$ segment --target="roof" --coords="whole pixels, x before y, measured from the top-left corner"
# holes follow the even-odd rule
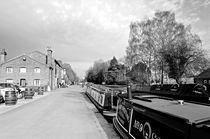
[[[2,65],[14,60],[23,56],[26,56],[31,59],[41,64],[46,66],[47,67],[49,66],[43,62],[39,61],[34,58],[30,56],[31,54],[36,53],[40,54],[44,56],[48,56],[47,55],[39,51],[35,50],[36,51],[28,52],[30,53],[20,55],[10,59],[5,62],[1,64],[0,65]],[[59,65],[59,66],[63,68],[62,65],[62,61],[61,60],[57,60],[53,58],[52,59],[54,62],[55,60],[55,63]]]
[[[182,104],[177,100],[172,100],[166,99],[156,96],[156,97],[151,95],[152,96],[148,95],[144,96],[139,96],[137,97],[142,98],[150,101],[146,101],[139,99],[133,99],[132,101],[137,104],[143,106],[165,113],[169,114],[170,115],[188,120],[191,123],[198,123],[203,120],[209,120],[210,118],[210,107],[206,105],[203,105],[191,103],[185,102]]]
[[[60,60],[53,59],[55,60],[55,64],[56,63],[62,68],[63,68],[62,61]]]
[[[47,55],[38,51],[34,51],[26,54],[28,55],[28,56],[34,59],[35,59],[40,62],[44,64],[46,64],[47,59]]]
[[[1,64],[2,65],[3,65],[10,62],[22,57],[26,57],[36,62],[46,66],[47,68],[48,66],[47,65],[40,62],[32,58],[25,54],[18,56],[11,59]]]
[[[36,51],[33,51],[26,54],[29,55],[33,53],[39,53],[45,56],[47,55],[39,51],[35,50]]]
[[[208,68],[208,69],[204,71],[194,78],[210,78],[210,68]]]
[[[61,60],[57,60],[52,57],[52,60],[58,65],[60,66],[58,67],[62,67],[62,63]],[[27,54],[28,55],[30,55],[34,53],[38,53],[44,56],[48,56],[47,55],[41,52],[36,50],[37,51],[33,51]]]

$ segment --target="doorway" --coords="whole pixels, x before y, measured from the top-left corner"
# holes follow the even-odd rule
[[[26,79],[20,79],[20,86],[24,86],[22,87],[26,86]]]

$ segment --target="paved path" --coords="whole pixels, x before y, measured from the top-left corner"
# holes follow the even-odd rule
[[[108,134],[108,136],[106,132],[112,129],[105,129],[101,127],[105,124],[98,121],[101,117],[100,118],[94,113],[98,113],[97,112],[94,106],[89,102],[87,100],[82,92],[82,89],[78,86],[72,86],[69,88],[59,89],[53,92],[49,95],[29,103],[15,108],[9,111],[0,114],[0,139],[105,139],[109,137],[118,138],[117,136]],[[105,125],[109,128],[111,126]]]

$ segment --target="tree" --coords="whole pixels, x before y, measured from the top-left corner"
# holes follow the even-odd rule
[[[140,22],[135,22],[131,23],[130,28],[129,45],[126,50],[126,63],[127,63],[129,67],[131,67],[140,62],[144,63],[147,67],[148,70],[151,71],[151,70],[157,62],[156,46],[153,39],[152,38],[153,32],[152,30],[153,24],[152,20],[148,19],[147,19]],[[148,71],[147,78],[150,79],[150,71],[149,73]],[[156,67],[155,69],[157,69]]]
[[[110,62],[108,69],[106,73],[106,80],[105,80],[107,84],[116,84],[117,77],[118,73],[117,75],[119,69],[118,65],[119,67],[117,59],[114,57],[113,58]]]
[[[185,27],[183,24],[177,24],[179,23],[175,24],[175,28],[178,35],[174,38],[170,45],[164,49],[162,48],[161,54],[164,60],[168,66],[168,76],[171,78],[175,79],[178,84],[182,83],[181,82],[181,78],[185,75],[191,75],[195,74],[191,71],[197,71],[199,70],[199,66],[202,67],[207,60],[204,55],[202,48],[201,50],[201,46],[202,42],[197,34],[193,34],[192,35],[190,26]]]
[[[105,81],[104,76],[104,75],[108,68],[108,63],[106,62],[101,61],[103,60],[97,60],[99,61],[95,61],[93,67],[89,68],[89,69],[86,74],[86,79],[88,82],[92,82],[98,84],[100,84]]]
[[[158,68],[161,72],[161,84],[163,84],[163,79],[164,73],[166,73],[168,72],[168,68],[166,63],[165,62],[164,58],[163,53],[168,47],[174,44],[174,40],[175,41],[182,35],[183,27],[185,27],[181,24],[178,24],[175,19],[175,14],[169,11],[160,11],[156,12],[154,17],[152,20],[152,33],[151,37],[155,46],[156,50],[155,59],[157,60],[156,64],[157,63],[159,68]]]
[[[115,70],[119,67],[116,66],[118,66],[118,62],[116,58],[114,56],[113,58],[110,62],[110,66],[109,66],[108,70]]]
[[[125,78],[126,76],[126,68],[123,64],[119,64],[116,58],[114,56],[113,58],[110,62],[110,64],[106,73],[106,77],[105,75],[106,79],[105,80],[107,84],[125,84],[126,80]]]
[[[65,78],[65,81],[68,83],[78,81],[79,79],[76,74],[71,67],[71,65],[66,63],[65,64],[64,62],[63,67],[66,71],[67,78]]]
[[[132,67],[131,71],[126,75],[129,76],[132,81],[135,82],[139,83],[144,85],[149,83],[147,76],[149,71],[148,71],[147,67],[144,63],[140,62],[136,64]]]
[[[203,66],[206,60],[203,53],[202,49],[200,48],[201,44],[201,41],[198,35],[191,33],[189,26],[185,27],[182,23],[178,23],[175,19],[175,13],[168,11],[158,11],[152,19],[147,19],[140,22],[131,23],[130,30],[129,45],[126,50],[126,61],[131,65],[141,62],[147,65],[148,69],[155,71],[155,78],[156,76],[156,71],[161,72],[161,83],[163,83],[163,75],[166,74],[171,78],[175,79],[179,83],[183,75],[192,74],[192,72],[190,73],[189,67],[193,69],[194,73]],[[197,61],[200,63],[196,65]],[[148,73],[148,77],[150,76]]]
[[[152,60],[153,55],[154,53],[154,49],[152,44],[151,35],[151,20],[144,20],[146,21],[139,22],[135,22],[131,23],[130,28],[129,45],[126,50],[127,56],[126,58],[127,62],[131,67],[139,62],[141,62],[145,64],[150,68]]]

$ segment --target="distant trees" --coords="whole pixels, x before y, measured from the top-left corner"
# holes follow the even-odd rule
[[[66,74],[68,76],[64,77],[65,82],[68,84],[70,84],[72,82],[78,81],[79,79],[76,74],[71,67],[71,65],[66,63],[64,63],[63,66],[64,70],[65,68]]]
[[[90,67],[88,71],[86,73],[86,79],[88,82],[92,82],[98,84],[100,84],[105,81],[104,76],[105,73],[108,69],[108,62],[104,62],[101,60],[97,60],[99,61],[95,61],[93,67]]]
[[[125,66],[123,64],[119,64],[116,58],[114,56],[113,58],[110,62],[108,69],[106,72],[105,77],[105,82],[108,84],[126,84],[126,70],[127,70]]]
[[[86,73],[86,79],[88,82],[92,82],[98,84],[102,84],[102,82],[105,82],[107,84],[115,84],[122,83],[124,81],[125,83],[125,75],[126,69],[124,65],[118,63],[117,59],[114,56],[112,60],[107,62],[103,62],[102,60],[96,61],[94,62],[93,67],[89,68],[89,69]]]
[[[149,83],[148,78],[147,74],[148,75],[150,73],[147,73],[151,71],[148,71],[147,66],[147,65],[141,62],[140,62],[136,64],[132,67],[132,68],[130,72],[127,73],[127,76],[131,78],[129,79],[133,82],[139,83],[143,85],[145,85]]]
[[[175,14],[169,11],[160,11],[155,13],[155,16],[151,19],[146,19],[140,22],[131,23],[130,28],[129,45],[126,50],[126,61],[129,66],[133,66],[139,62],[144,63],[147,67],[148,71],[148,78],[150,78],[150,73],[154,72],[155,79],[160,78],[163,84],[163,75],[164,73],[168,75],[168,77],[175,79],[177,83],[180,83],[182,77],[189,75],[195,75],[197,70],[202,70],[201,66],[202,67],[206,67],[205,63],[207,60],[201,48],[201,41],[198,35],[191,32],[190,26],[185,27],[182,23],[178,23],[175,19]],[[158,77],[158,75],[162,75],[162,77]]]
[[[190,25],[186,26],[183,24],[176,21],[174,13],[169,11],[157,11],[152,19],[146,19],[139,22],[132,22],[130,25],[129,45],[126,49],[126,53],[125,60],[126,66],[119,64],[115,57],[109,62],[105,62],[99,61],[94,63],[94,66],[89,69],[86,77],[87,81],[98,83],[106,82],[108,84],[115,84],[121,80],[125,80],[125,76],[127,72],[128,66],[131,70],[129,73],[132,80],[144,84],[149,84],[153,81],[161,81],[162,84],[164,75],[175,80],[177,83],[181,83],[181,78],[186,77],[195,76],[207,68],[210,64],[209,60],[206,59],[204,51],[202,48],[202,42],[200,38],[197,34],[192,33]]]
[[[118,68],[118,62],[116,58],[114,56],[113,58],[110,62],[108,69],[105,74],[105,82],[108,84],[115,84],[116,83],[118,74],[117,73],[119,69]]]

